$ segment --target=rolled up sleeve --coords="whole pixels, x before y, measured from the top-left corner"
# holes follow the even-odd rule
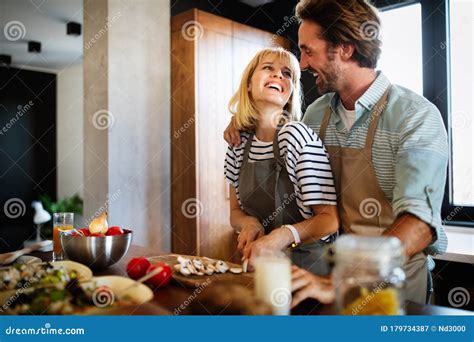
[[[396,183],[394,191],[393,204],[394,215],[397,217],[402,214],[407,213],[413,214],[433,228],[435,236],[431,244],[426,248],[425,252],[431,255],[445,253],[447,246],[447,238],[441,223],[441,208],[445,187],[448,156],[447,134],[439,112],[435,106],[429,103],[412,111],[403,124],[400,137],[400,143],[396,163],[395,173]]]

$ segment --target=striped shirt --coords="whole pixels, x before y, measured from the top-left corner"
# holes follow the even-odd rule
[[[334,183],[327,153],[321,141],[315,132],[300,122],[291,122],[284,125],[278,134],[278,143],[281,156],[285,162],[289,177],[294,186],[296,201],[301,214],[306,220],[314,215],[310,206],[319,204],[336,205],[337,201]],[[241,135],[241,144],[237,147],[228,147],[225,162],[225,176],[227,180],[235,189],[240,205],[239,188],[239,177],[245,146],[251,134],[244,131]],[[259,141],[254,134],[248,158],[249,164],[265,160],[273,159],[273,143]]]
[[[411,213],[436,229],[437,239],[424,251],[430,254],[438,254],[446,252],[447,238],[441,223],[441,205],[444,194],[448,156],[447,134],[440,113],[436,107],[425,98],[401,86],[392,85],[385,110],[379,120],[374,139],[372,150],[372,160],[379,185],[392,206],[395,217],[403,213]],[[334,93],[325,94],[309,106],[302,121],[318,133],[325,112],[329,106],[333,112],[326,132],[325,145],[355,148],[364,148],[368,128],[370,123],[370,112],[391,83],[384,74],[379,71],[376,80],[356,103],[356,121],[350,130],[346,129],[337,110],[339,96]]]

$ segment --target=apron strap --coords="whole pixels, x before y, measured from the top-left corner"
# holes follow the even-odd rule
[[[277,128],[274,134],[273,141],[273,149],[274,159],[277,161],[278,165],[282,166],[282,168],[285,164],[280,154],[279,144],[278,140],[278,136],[280,131],[280,128]]]
[[[329,124],[330,116],[331,118],[332,110],[329,106],[325,113],[320,127],[319,137],[324,143],[324,141],[326,134],[327,128]]]
[[[273,151],[276,169],[275,170],[276,175],[275,176],[275,186],[274,190],[275,208],[275,219],[274,217],[275,227],[283,226],[283,210],[278,210],[281,205],[282,201],[280,197],[279,186],[279,180],[282,168],[285,167],[285,163],[281,156],[280,151],[278,139],[279,134],[281,127],[279,126],[276,130],[274,134],[273,141]]]
[[[369,127],[367,132],[365,148],[370,150],[372,147],[378,122],[381,116],[387,105],[388,101],[388,95],[391,87],[390,85],[377,103],[374,108],[370,114],[370,118],[372,121]]]
[[[252,132],[247,140],[244,148],[243,159],[241,167],[242,168],[247,164],[248,158],[254,135],[254,132]]]

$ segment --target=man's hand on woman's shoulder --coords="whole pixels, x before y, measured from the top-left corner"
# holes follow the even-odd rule
[[[229,124],[225,130],[223,134],[224,140],[230,145],[234,147],[238,147],[241,143],[240,132],[235,126],[234,120],[235,120],[234,116],[232,116]]]

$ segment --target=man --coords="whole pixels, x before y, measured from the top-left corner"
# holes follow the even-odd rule
[[[296,15],[299,20],[298,42],[301,53],[300,67],[316,76],[316,87],[321,96],[307,108],[303,121],[320,136],[327,148],[338,194],[338,211],[341,219],[343,232],[365,235],[382,235],[398,237],[404,245],[407,258],[404,268],[407,278],[406,299],[424,304],[430,295],[432,260],[426,256],[443,253],[447,246],[447,239],[441,224],[440,210],[445,184],[448,153],[447,136],[440,114],[436,107],[423,97],[401,86],[393,85],[383,73],[375,70],[381,51],[381,42],[377,34],[380,24],[376,9],[363,0],[302,0],[296,7]],[[322,279],[304,271],[294,270],[294,305],[309,296],[329,301],[328,288]],[[229,127],[225,133],[226,140],[236,143],[235,132]]]

